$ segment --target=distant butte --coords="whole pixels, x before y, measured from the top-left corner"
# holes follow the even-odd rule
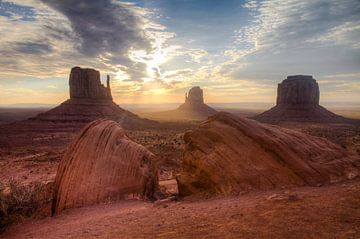
[[[338,123],[353,123],[357,122],[356,120],[348,119],[338,115],[328,110],[319,104],[320,94],[319,85],[313,77],[309,75],[296,75],[292,76],[289,76],[278,85],[276,106],[252,118],[261,122],[274,123],[285,121],[302,122],[315,122]]]
[[[217,113],[217,111],[206,104],[204,102],[203,90],[199,86],[195,86],[190,89],[188,93],[185,94],[185,102],[179,106],[176,110],[161,112],[160,113],[164,118],[167,117],[171,119],[201,120],[205,119],[209,116],[213,115]]]
[[[69,84],[70,98],[58,106],[29,120],[36,122],[69,123],[87,123],[100,118],[113,120],[121,124],[121,126],[125,128],[138,127],[146,127],[154,124],[157,122],[146,119],[144,119],[130,112],[119,107],[112,99],[109,76],[107,76],[107,83],[106,87],[101,84],[100,76],[100,72],[93,69],[75,67],[71,69],[69,80]]]

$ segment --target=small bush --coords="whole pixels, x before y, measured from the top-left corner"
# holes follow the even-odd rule
[[[47,201],[50,200],[45,198],[46,192],[46,186],[40,182],[36,182],[26,186],[21,185],[19,182],[10,179],[9,184],[9,188],[5,193],[5,188],[3,184],[0,183],[0,232],[6,229],[7,226],[13,223],[18,223],[22,221],[26,218],[31,217],[37,209]]]

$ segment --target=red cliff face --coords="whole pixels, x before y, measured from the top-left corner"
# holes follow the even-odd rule
[[[313,76],[297,75],[295,76],[288,76],[283,82],[278,85],[277,94],[277,105],[290,105],[297,106],[295,105],[310,106],[315,106],[319,105],[319,88],[318,84],[315,79],[311,78]]]
[[[71,71],[69,79],[70,99],[97,99],[112,100],[109,83],[108,83],[106,88],[101,84],[100,77],[100,72],[93,69],[83,69],[79,67],[73,67]]]
[[[157,187],[157,172],[155,166],[154,155],[144,147],[136,143],[129,139],[120,125],[113,121],[105,120],[97,120],[84,127],[68,148],[59,166],[55,182],[55,198],[53,204],[53,213],[59,213],[63,210],[69,208],[80,207],[93,204],[135,197],[151,197],[154,191]]]

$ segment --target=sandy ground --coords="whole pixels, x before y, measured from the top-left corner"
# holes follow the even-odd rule
[[[360,179],[330,186],[316,187],[309,187],[248,193],[243,195],[205,199],[189,198],[181,201],[155,204],[138,201],[125,201],[112,204],[69,210],[60,215],[50,218],[29,220],[22,224],[12,226],[0,237],[4,238],[121,238],[308,238],[360,238]]]

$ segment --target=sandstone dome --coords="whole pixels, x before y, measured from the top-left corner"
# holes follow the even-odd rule
[[[64,209],[84,206],[104,202],[123,199],[131,197],[151,197],[154,191],[157,187],[157,173],[155,165],[154,155],[144,147],[132,141],[125,133],[119,124],[113,121],[107,120],[96,120],[86,125],[69,146],[59,166],[55,181],[55,195],[53,203],[53,213],[59,213]]]
[[[182,172],[178,178],[180,195],[187,195],[201,192],[218,193],[232,193],[246,190],[261,189],[324,184],[335,182],[359,176],[360,162],[359,155],[325,139],[304,134],[296,131],[285,129],[275,126],[266,125],[253,120],[238,117],[231,114],[222,112],[210,117],[196,129],[185,133],[184,138],[186,145],[182,165]]]

